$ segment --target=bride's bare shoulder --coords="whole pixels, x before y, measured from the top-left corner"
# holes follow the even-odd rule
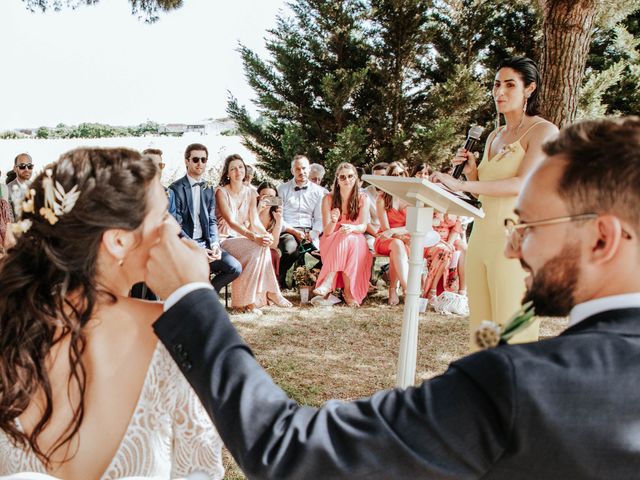
[[[122,303],[121,307],[126,311],[127,311],[132,321],[146,325],[151,325],[158,319],[163,312],[163,305],[161,302],[144,300],[129,297],[118,300]]]
[[[109,330],[117,330],[128,333],[130,335],[137,331],[145,335],[154,335],[151,326],[160,316],[163,312],[163,307],[162,303],[126,297],[118,297],[115,302],[109,301],[100,304],[95,312],[95,318],[100,323],[112,326]]]

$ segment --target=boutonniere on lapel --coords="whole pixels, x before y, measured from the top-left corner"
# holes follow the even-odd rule
[[[535,313],[532,300],[524,304],[518,312],[510,318],[509,322],[502,328],[497,324],[491,321],[484,320],[476,330],[474,339],[477,346],[482,349],[493,348],[501,344],[507,343],[513,336],[527,328],[534,321]]]

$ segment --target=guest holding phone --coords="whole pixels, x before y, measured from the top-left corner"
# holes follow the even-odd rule
[[[268,232],[259,218],[257,207],[257,191],[245,184],[246,168],[245,162],[240,155],[234,154],[226,157],[218,188],[216,190],[217,214],[221,246],[236,258],[242,264],[242,274],[232,282],[232,307],[238,311],[261,314],[260,307],[269,304],[274,304],[281,307],[290,307],[293,305],[281,295],[276,275],[272,266],[270,248],[274,242],[274,236]]]
[[[323,234],[320,240],[320,250],[322,261],[322,268],[318,278],[317,287],[314,291],[315,295],[326,296],[336,288],[344,288],[344,302],[351,306],[358,306],[367,294],[371,272],[372,255],[368,247],[364,234],[369,222],[369,205],[368,194],[359,192],[358,177],[355,167],[349,163],[341,163],[337,168],[332,191],[322,199]]]
[[[273,239],[270,248],[273,267],[277,277],[279,272],[280,252],[278,248],[279,239],[282,228],[282,199],[278,197],[277,188],[270,182],[263,182],[257,187],[258,199],[258,214],[261,222],[265,229],[272,235]]]

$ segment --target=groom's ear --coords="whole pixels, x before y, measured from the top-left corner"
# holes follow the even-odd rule
[[[102,238],[102,246],[111,256],[117,260],[124,259],[127,255],[134,247],[136,243],[135,234],[131,231],[120,229],[109,229],[104,232]]]

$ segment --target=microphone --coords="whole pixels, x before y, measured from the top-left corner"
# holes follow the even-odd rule
[[[467,138],[463,147],[465,150],[470,151],[475,147],[477,142],[479,142],[485,128],[477,125],[472,125],[469,130]],[[465,165],[465,161],[455,167],[454,171],[452,176],[456,179],[460,177],[463,171]]]

